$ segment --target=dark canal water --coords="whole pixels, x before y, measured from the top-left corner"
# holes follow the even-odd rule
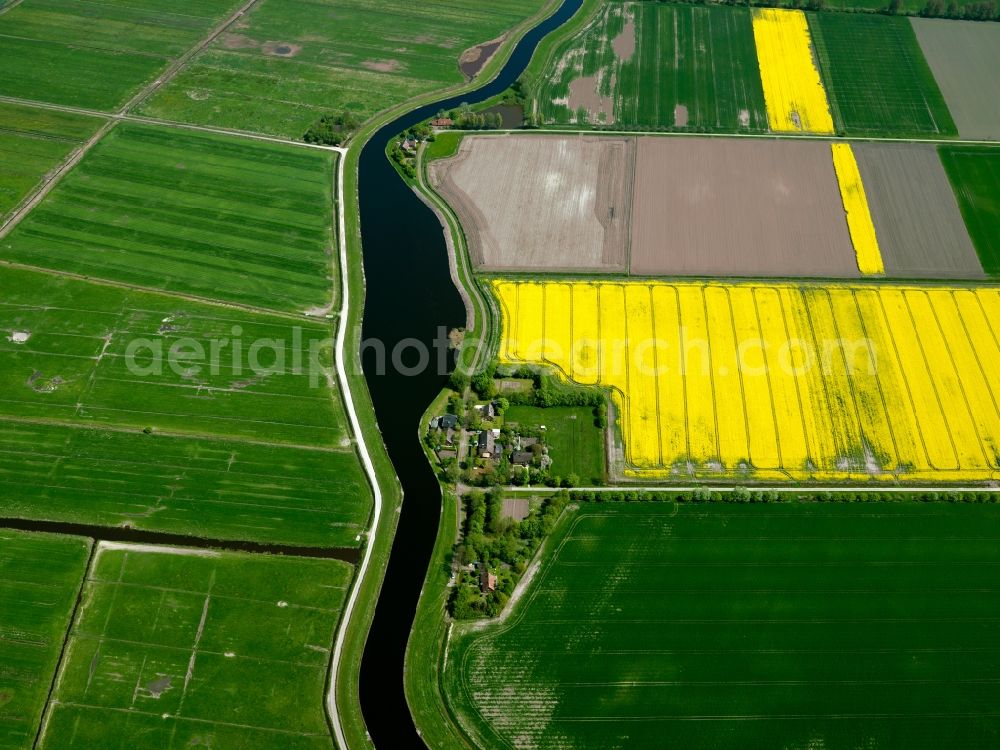
[[[397,133],[435,114],[440,109],[484,100],[503,91],[522,74],[541,38],[567,21],[579,8],[583,0],[565,0],[557,11],[524,37],[497,78],[475,91],[424,106],[384,126],[373,136],[361,154],[359,168],[360,214],[367,288],[362,337],[383,342],[386,352],[408,339],[419,341],[430,351],[441,330],[465,325],[465,308],[450,278],[445,240],[438,219],[401,180],[383,153],[387,141]],[[362,361],[380,429],[403,490],[404,502],[386,576],[361,665],[360,698],[368,729],[379,750],[425,747],[416,732],[405,701],[402,678],[406,643],[437,531],[441,496],[436,478],[423,453],[417,436],[418,422],[424,410],[445,384],[447,375],[433,366],[407,376],[390,367],[379,373],[377,352],[369,347],[363,352]],[[403,363],[412,367],[418,358],[412,348]]]

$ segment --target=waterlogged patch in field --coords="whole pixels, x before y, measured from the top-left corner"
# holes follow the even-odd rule
[[[295,321],[185,301],[157,294],[136,292],[35,272],[0,268],[0,385],[0,415],[65,421],[77,424],[109,424],[230,438],[253,438],[270,442],[336,448],[346,440],[344,416],[332,375],[332,330],[325,322]]]
[[[122,123],[103,139],[53,191],[0,245],[0,254],[8,260],[153,288],[280,310],[326,309],[331,303],[332,271],[333,153],[189,131]]]
[[[117,747],[126,738],[131,748],[139,737],[143,747],[209,747],[219,750],[320,750],[334,747],[322,705],[334,631],[351,577],[351,566],[337,561],[214,553],[171,554],[129,548],[99,549],[85,585],[81,606],[71,633],[40,747],[51,750]]]
[[[32,748],[89,557],[90,541],[78,538],[0,530],[0,750],[28,750]]]
[[[811,13],[808,18],[810,32],[824,77],[834,117],[838,126],[847,132],[860,134],[955,135],[957,131],[939,88],[918,44],[909,19],[875,14]]]
[[[508,0],[502,3],[484,3],[479,0],[431,0],[415,3],[398,0],[263,0],[224,33],[141,108],[142,113],[154,116],[299,138],[321,115],[349,111],[362,120],[420,94],[464,81],[458,62],[466,50],[499,37],[543,7],[543,0]]]
[[[4,165],[0,177],[0,222],[43,181],[46,174],[57,168],[75,148],[84,143],[101,126],[101,120],[81,115],[0,102],[0,162]]]
[[[742,9],[713,6],[706,7],[676,6],[653,3],[608,3],[602,7],[593,21],[581,32],[567,41],[557,53],[553,69],[547,72],[539,88],[538,101],[544,121],[552,123],[595,123],[627,128],[633,126],[725,132],[767,129],[763,96],[755,62],[753,34],[749,15]]]
[[[173,0],[169,4],[142,2],[99,4],[77,0],[31,0],[12,7],[0,16],[0,94],[9,96],[109,111],[123,104],[174,59],[206,37],[211,28],[239,6],[238,0]]]
[[[834,134],[834,126],[826,93],[815,63],[808,24],[804,12],[796,10],[754,9],[753,14],[753,29],[770,130],[777,132],[806,132],[824,134]]]
[[[543,552],[542,567],[507,621],[452,631],[443,678],[451,711],[477,747],[570,748],[652,747],[701,748],[907,748],[911,750],[993,746],[1000,727],[995,708],[1000,692],[996,679],[1000,610],[995,571],[1000,561],[1000,506],[894,503],[837,505],[786,503],[762,506],[586,503],[564,520]]]
[[[846,143],[833,143],[831,146],[834,165],[853,246],[856,254],[858,267],[862,274],[883,274],[885,271],[873,222],[859,168],[850,144]]]
[[[1000,276],[1000,149],[986,147],[964,146],[941,146],[940,151],[941,159],[953,187],[967,227],[985,271],[992,276]]]
[[[652,478],[718,477],[768,479],[987,481],[1000,477],[1000,352],[995,321],[1000,317],[1000,289],[978,288],[775,283],[771,284],[632,282],[514,282],[498,280],[493,283],[504,312],[501,358],[510,362],[548,363],[572,380],[609,389],[617,407],[628,475]]]

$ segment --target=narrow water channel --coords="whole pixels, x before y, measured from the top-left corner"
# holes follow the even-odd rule
[[[583,0],[565,0],[557,11],[523,37],[500,74],[481,89],[418,108],[381,128],[364,147],[359,162],[359,199],[366,282],[366,297],[362,337],[367,341],[379,341],[387,353],[406,340],[419,341],[430,353],[439,330],[463,326],[466,312],[450,277],[445,240],[437,218],[399,177],[383,152],[389,139],[408,127],[463,102],[475,103],[500,93],[520,76],[541,39],[567,21],[579,8]],[[413,374],[404,374],[390,366],[381,371],[375,347],[362,351],[362,362],[381,432],[405,496],[385,580],[361,666],[360,699],[368,728],[378,750],[425,747],[417,734],[405,700],[402,681],[406,643],[438,527],[440,496],[437,480],[422,451],[417,433],[420,416],[445,384],[447,376],[432,365]],[[418,359],[412,347],[402,363],[411,368]]]

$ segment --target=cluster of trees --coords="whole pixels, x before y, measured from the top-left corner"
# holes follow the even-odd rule
[[[569,501],[569,494],[563,491],[546,500],[540,510],[533,511],[527,518],[519,522],[502,518],[503,494],[498,488],[485,493],[472,491],[464,499],[465,517],[463,542],[454,549],[454,560],[463,567],[473,562],[497,575],[497,590],[483,595],[478,574],[464,570],[453,591],[449,606],[451,615],[456,619],[471,619],[496,616],[507,602],[518,580],[544,537],[550,532]]]
[[[969,3],[961,7],[955,0],[951,0],[947,4],[942,0],[929,0],[920,12],[921,16],[931,18],[943,18],[986,21],[991,20],[1000,20],[997,3],[993,0]],[[898,5],[899,0],[891,0]]]
[[[360,125],[360,121],[351,112],[345,111],[336,115],[322,115],[317,122],[312,124],[302,137],[307,143],[338,146]]]
[[[394,142],[389,149],[389,156],[394,161],[405,176],[411,180],[416,179],[416,171],[415,158],[409,155],[403,150],[398,142]]]
[[[497,113],[482,113],[473,111],[467,103],[462,103],[459,107],[447,113],[439,113],[439,117],[446,115],[452,119],[456,128],[472,130],[480,130],[501,129],[503,124],[501,115]]]
[[[842,492],[819,491],[815,492],[803,491],[799,496],[767,490],[754,490],[738,487],[731,491],[724,492],[704,487],[684,492],[670,491],[618,490],[602,492],[590,491],[573,491],[570,498],[575,502],[652,502],[663,501],[683,503],[769,503],[799,500],[812,500],[820,502],[897,502],[902,501],[966,503],[1000,503],[1000,494],[985,492],[894,492],[861,490]]]

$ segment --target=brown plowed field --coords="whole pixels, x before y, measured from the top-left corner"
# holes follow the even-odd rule
[[[853,146],[863,181],[887,275],[908,278],[980,278],[985,275],[970,239],[948,179],[934,146],[918,144],[889,144],[861,143]]]
[[[1000,98],[995,91],[1000,70],[1000,24],[936,19],[912,18],[912,23],[920,46],[939,86],[961,137],[971,139],[1000,139]]]
[[[646,275],[855,277],[859,274],[833,166],[830,148],[827,142],[640,137],[637,152],[632,221],[631,272]]]
[[[430,164],[428,173],[434,186],[455,210],[464,228],[473,264],[486,270],[572,270],[622,272],[627,264],[634,144],[633,139],[582,137],[506,136],[464,138],[457,156]]]

